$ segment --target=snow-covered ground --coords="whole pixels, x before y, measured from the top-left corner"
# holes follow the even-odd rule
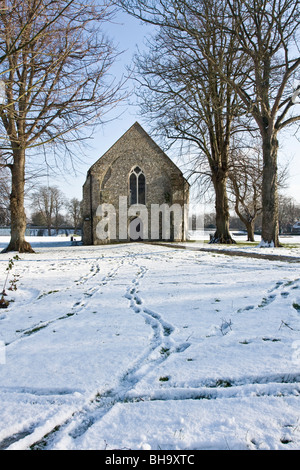
[[[139,449],[143,450],[260,449],[300,449],[300,275],[298,263],[230,256],[218,253],[216,247],[212,253],[144,244],[126,244],[98,247],[72,246],[68,238],[30,239],[37,253],[20,255],[9,275],[18,274],[17,291],[8,291],[9,308],[0,310],[0,433],[0,449]],[[14,254],[0,254],[0,290],[4,283],[8,261]],[[299,256],[299,247],[271,250],[295,256]],[[0,250],[7,242],[7,238],[0,237]],[[248,251],[259,249],[247,246]]]
[[[261,239],[261,235],[255,235],[255,242],[247,242],[247,236],[245,232],[231,232],[232,236],[236,243],[235,245],[228,245],[214,244],[207,246],[207,242],[209,241],[209,231],[195,231],[190,233],[189,242],[180,244],[194,249],[201,248],[207,248],[221,251],[237,251],[247,253],[252,253],[272,255],[288,256],[300,258],[300,235],[280,235],[280,241],[283,246],[279,251],[277,248],[266,248],[260,246]],[[212,230],[211,234],[213,234]]]

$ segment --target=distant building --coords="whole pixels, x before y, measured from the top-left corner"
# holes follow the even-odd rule
[[[292,228],[292,233],[299,233],[300,235],[300,221],[299,221],[295,223]]]
[[[171,240],[182,241],[186,239],[187,217],[186,211],[189,198],[189,184],[178,167],[172,161],[159,147],[137,122],[89,169],[83,188],[83,244],[90,245],[135,240]],[[165,230],[164,217],[168,218],[170,222],[170,230]],[[103,231],[106,224],[107,230],[103,237]],[[157,219],[157,210],[159,210],[159,219]],[[162,216],[162,209],[167,211]]]

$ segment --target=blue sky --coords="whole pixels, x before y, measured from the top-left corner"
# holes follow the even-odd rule
[[[87,172],[90,166],[108,150],[115,142],[122,135],[137,121],[147,130],[147,127],[138,114],[138,108],[134,103],[134,95],[131,95],[127,100],[120,102],[116,108],[110,113],[106,115],[106,119],[110,120],[107,124],[100,126],[88,144],[85,156],[85,163],[76,166],[76,177],[71,171],[63,174],[60,179],[57,175],[52,177],[49,174],[49,184],[58,186],[68,199],[75,197],[81,200],[82,196],[82,186],[85,180]],[[111,68],[111,73],[116,76],[116,82],[126,73],[126,66],[130,65],[137,46],[142,46],[144,39],[149,27],[141,24],[138,20],[124,13],[119,13],[115,21],[107,26],[107,34],[117,46],[118,51],[124,51],[117,59],[116,64]],[[128,88],[133,88],[133,83],[128,83]]]
[[[49,177],[49,184],[58,186],[68,199],[75,197],[81,200],[82,196],[82,186],[85,180],[86,174],[90,166],[108,150],[121,135],[129,129],[129,127],[137,121],[148,131],[147,125],[139,115],[139,109],[134,103],[134,94],[127,101],[120,103],[110,116],[117,118],[100,127],[90,142],[84,159],[85,161],[76,168],[76,177],[71,173],[65,174],[60,178],[56,176],[53,178]],[[119,78],[126,72],[126,65],[130,65],[133,55],[138,44],[141,48],[145,42],[145,36],[151,32],[151,27],[143,25],[136,19],[124,13],[119,13],[113,24],[107,25],[107,30],[108,34],[118,47],[118,50],[124,50],[124,52],[118,59],[111,72]],[[285,192],[300,204],[300,144],[294,136],[295,128],[291,128],[280,135],[280,143],[281,147],[279,155],[279,162],[283,163],[289,160],[290,177],[288,181],[289,188]]]

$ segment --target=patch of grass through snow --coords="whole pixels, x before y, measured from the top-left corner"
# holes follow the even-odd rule
[[[293,304],[293,308],[298,312],[300,312],[300,304],[299,304],[295,302]]]

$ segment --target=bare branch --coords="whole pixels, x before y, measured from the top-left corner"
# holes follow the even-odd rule
[[[9,249],[31,249],[24,241],[25,220],[24,205],[24,190],[26,154],[36,148],[44,149],[47,145],[47,161],[51,153],[54,160],[65,155],[72,156],[72,146],[83,139],[103,121],[105,113],[121,100],[121,83],[116,83],[113,78],[109,78],[109,72],[117,54],[114,47],[101,30],[103,23],[110,20],[112,11],[105,0],[102,6],[95,1],[39,0],[9,0],[9,15],[0,14],[0,56],[2,60],[0,67],[5,84],[5,102],[0,105],[0,148],[11,151],[12,187],[11,207],[12,213],[12,231],[14,240]]]

